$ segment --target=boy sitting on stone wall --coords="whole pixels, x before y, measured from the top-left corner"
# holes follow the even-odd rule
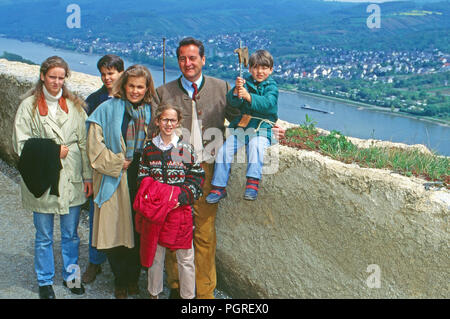
[[[276,83],[270,76],[273,71],[273,58],[267,50],[258,50],[249,57],[249,69],[250,75],[245,78],[237,77],[234,87],[227,93],[227,99],[230,105],[240,109],[242,115],[234,119],[228,127],[232,129],[232,133],[227,139],[217,154],[212,184],[213,188],[207,197],[206,202],[213,204],[227,196],[226,188],[233,159],[238,149],[245,145],[246,146],[248,166],[246,174],[247,180],[244,199],[249,200],[256,200],[261,177],[265,150],[271,144],[272,128],[278,118],[277,112],[278,88]]]

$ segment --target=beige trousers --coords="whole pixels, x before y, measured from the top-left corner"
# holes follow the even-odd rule
[[[198,199],[193,205],[194,213],[194,237],[195,259],[196,283],[196,299],[214,299],[214,292],[216,285],[216,267],[215,263],[216,243],[216,236],[215,221],[218,204],[209,204],[204,200],[212,188],[211,182],[214,171],[214,164],[206,163],[201,163],[205,173],[205,181],[203,187],[203,196]],[[175,261],[175,252],[167,250],[166,257],[166,270],[168,286],[172,289],[179,289],[177,265]]]
[[[195,275],[194,252],[193,246],[191,249],[176,249],[176,256],[180,288],[180,296],[184,299],[193,299],[195,296]],[[156,296],[160,294],[163,290],[163,277],[166,248],[158,244],[152,266],[148,270],[148,290],[151,295]]]

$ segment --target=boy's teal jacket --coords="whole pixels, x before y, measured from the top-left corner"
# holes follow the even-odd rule
[[[234,87],[227,93],[227,100],[232,107],[239,108],[242,114],[248,114],[254,117],[266,119],[272,122],[276,122],[278,119],[278,107],[277,103],[278,99],[278,88],[276,83],[270,76],[264,81],[258,84],[250,74],[245,78],[246,82],[244,86],[252,97],[252,101],[251,104],[245,100],[233,95]],[[271,129],[272,125],[263,121],[260,126],[263,132],[267,132],[267,137],[271,140],[272,133]],[[256,129],[262,120],[252,118],[245,129],[252,128]],[[231,128],[236,128],[242,116],[239,116],[232,120],[229,126]],[[258,130],[257,135],[262,135]]]

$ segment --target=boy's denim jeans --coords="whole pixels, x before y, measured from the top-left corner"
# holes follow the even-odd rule
[[[264,160],[264,153],[266,149],[270,144],[270,142],[268,138],[264,136],[257,136],[250,138],[248,144],[243,144],[245,143],[234,135],[230,135],[226,140],[222,147],[219,150],[216,159],[212,184],[213,186],[226,187],[228,182],[231,164],[238,149],[245,145],[246,148],[247,160],[247,168],[246,177],[249,177],[257,179],[261,179]]]
[[[52,285],[55,273],[53,249],[53,238],[54,218],[55,214],[34,212],[33,215],[34,224],[36,229],[35,246],[35,269],[39,286]],[[68,280],[70,275],[75,272],[75,268],[68,272],[69,265],[78,265],[79,249],[80,239],[77,232],[79,221],[81,206],[69,207],[69,214],[60,215],[61,245],[63,264],[62,274],[63,280]]]
[[[92,246],[92,235],[93,229],[94,209],[95,205],[92,197],[90,197],[89,201],[90,205],[89,212],[89,262],[93,264],[99,265],[105,262],[107,257],[105,253],[96,249],[96,248]]]

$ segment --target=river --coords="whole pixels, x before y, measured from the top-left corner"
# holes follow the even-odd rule
[[[395,114],[384,113],[342,102],[333,101],[323,98],[304,95],[300,93],[280,92],[278,103],[279,109],[279,118],[292,123],[302,124],[305,120],[306,113],[317,122],[316,126],[330,131],[335,130],[339,131],[345,135],[365,139],[371,138],[409,144],[422,144],[442,155],[450,156],[450,126],[402,116]],[[64,58],[69,64],[72,70],[94,75],[98,75],[96,64],[100,56],[57,49],[41,44],[26,42],[0,37],[0,54],[6,51],[20,55],[24,58],[39,64],[49,56],[58,55]],[[147,65],[151,71],[154,78],[155,86],[160,86],[163,82],[162,68]],[[166,70],[166,81],[171,81],[180,75],[179,70]],[[307,110],[301,108],[304,104],[334,113],[330,114]],[[125,68],[134,63],[125,59]]]

